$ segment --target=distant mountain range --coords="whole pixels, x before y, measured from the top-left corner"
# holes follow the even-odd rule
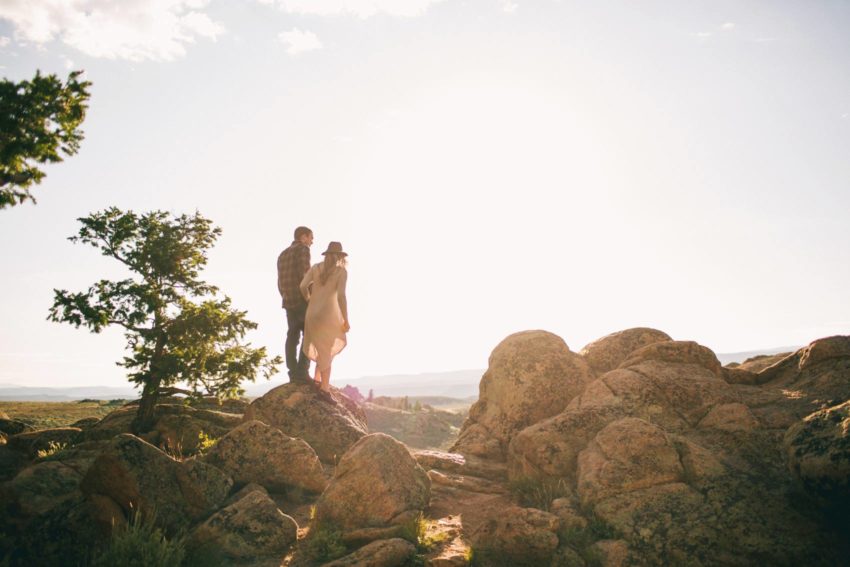
[[[368,395],[369,389],[373,390],[374,396],[441,396],[464,399],[478,396],[478,384],[485,370],[481,369],[432,373],[372,376],[340,381],[337,385],[341,387],[347,384],[357,387],[364,396]],[[136,392],[129,384],[126,388],[100,386],[56,388],[32,387],[9,384],[0,384],[0,401],[71,401],[83,399],[128,399],[138,397]],[[717,356],[721,363],[740,362],[757,355],[794,351],[801,347],[788,346],[761,350],[732,353],[718,353]],[[247,397],[257,397],[286,382],[284,379],[245,384]]]

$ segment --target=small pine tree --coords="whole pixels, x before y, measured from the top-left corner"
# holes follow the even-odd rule
[[[280,357],[268,360],[265,348],[253,348],[241,341],[247,331],[257,326],[246,318],[246,312],[234,309],[228,297],[217,297],[218,289],[198,278],[200,270],[207,262],[207,252],[222,231],[200,214],[175,216],[159,211],[142,214],[111,208],[79,219],[83,227],[70,240],[99,248],[103,255],[116,259],[131,272],[132,277],[119,281],[101,280],[84,292],[73,293],[54,289],[55,297],[48,319],[87,327],[96,334],[108,326],[123,327],[130,355],[117,364],[130,370],[129,379],[142,387],[142,396],[132,429],[136,433],[147,432],[153,426],[155,405],[160,393],[175,383],[186,382],[195,396],[205,393],[222,398],[234,397],[242,393],[240,381],[253,379],[260,370],[267,378],[276,372]]]
[[[368,393],[368,396],[367,401],[369,402],[373,402],[374,398],[374,394],[373,389],[370,389]]]

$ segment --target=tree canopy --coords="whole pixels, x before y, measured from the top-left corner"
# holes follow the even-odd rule
[[[35,78],[18,83],[3,79],[0,83],[0,209],[20,204],[28,200],[37,202],[30,192],[31,185],[40,183],[46,174],[38,167],[46,163],[63,161],[62,154],[69,156],[77,152],[84,135],[80,128],[86,113],[90,82],[79,79],[82,71],[71,72],[65,84],[55,75],[42,76],[37,70]]]
[[[219,297],[217,288],[200,279],[200,271],[207,263],[207,253],[222,231],[200,214],[175,216],[160,210],[142,214],[110,208],[79,219],[83,227],[69,240],[98,248],[103,255],[113,258],[125,265],[133,275],[120,281],[100,280],[83,292],[72,293],[64,290],[54,290],[55,298],[47,319],[86,327],[96,334],[108,326],[123,327],[129,352],[118,364],[129,370],[128,379],[142,386],[142,396],[134,430],[145,431],[152,423],[155,404],[162,389],[178,383],[187,383],[190,395],[211,394],[225,399],[243,393],[239,382],[253,379],[260,370],[267,378],[276,372],[281,357],[267,358],[265,347],[255,348],[241,342],[247,331],[256,328],[256,324],[246,319],[246,312],[234,309],[228,296]]]

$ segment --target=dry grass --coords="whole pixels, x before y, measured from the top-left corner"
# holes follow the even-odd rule
[[[0,401],[0,412],[4,412],[12,419],[18,420],[33,426],[37,429],[42,429],[67,426],[81,419],[88,417],[94,417],[101,418],[124,404],[124,400],[110,402],[108,401],[88,400],[84,401],[62,402],[32,402]]]

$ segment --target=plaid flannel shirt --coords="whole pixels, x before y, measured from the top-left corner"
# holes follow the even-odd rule
[[[282,298],[282,306],[287,309],[299,307],[306,305],[306,301],[303,297],[300,290],[300,284],[305,274],[310,268],[310,251],[308,246],[299,241],[294,241],[291,245],[280,254],[277,260],[278,282],[278,288]]]

